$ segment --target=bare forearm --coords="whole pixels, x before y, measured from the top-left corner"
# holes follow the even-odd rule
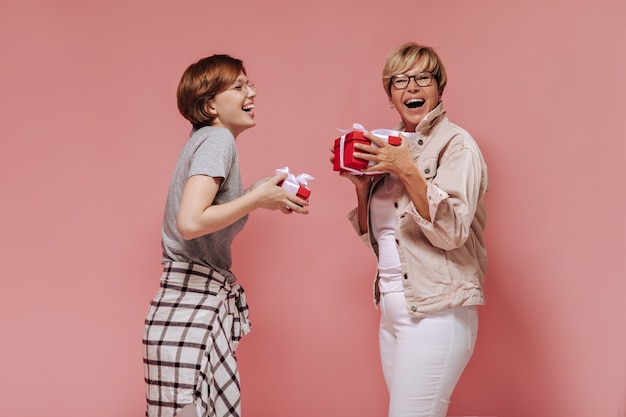
[[[248,193],[237,199],[224,204],[209,206],[201,212],[196,214],[186,214],[180,211],[177,220],[178,229],[184,239],[189,240],[218,231],[232,224],[259,207],[258,201]]]

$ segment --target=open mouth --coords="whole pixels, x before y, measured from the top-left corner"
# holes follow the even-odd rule
[[[252,104],[242,107],[242,110],[245,112],[250,112],[254,109],[254,105]]]
[[[419,108],[423,106],[425,103],[426,102],[422,99],[410,99],[404,103],[405,106],[411,109]]]

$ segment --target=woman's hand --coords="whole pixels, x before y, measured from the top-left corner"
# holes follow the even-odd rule
[[[364,136],[377,146],[355,143],[354,149],[361,152],[355,152],[353,156],[369,161],[373,161],[373,165],[365,169],[364,172],[380,171],[394,174],[399,177],[408,172],[417,171],[417,167],[411,156],[406,139],[403,135],[400,135],[401,141],[401,145],[391,145],[384,140],[369,132],[365,132]]]
[[[290,193],[285,189],[278,185],[279,183],[287,178],[287,174],[282,174],[262,179],[257,181],[247,190],[258,202],[259,207],[271,210],[279,210],[285,214],[289,214],[295,212],[302,214],[309,214],[308,210],[305,208],[310,203]]]

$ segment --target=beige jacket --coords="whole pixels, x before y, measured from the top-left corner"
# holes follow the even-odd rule
[[[450,307],[484,304],[483,283],[486,275],[487,257],[483,236],[486,221],[485,194],[489,186],[486,165],[478,146],[469,133],[449,121],[440,102],[419,124],[409,143],[409,148],[414,160],[428,182],[428,196],[431,221],[427,221],[420,216],[400,182],[394,191],[396,212],[395,234],[403,275],[404,292],[408,310],[416,316],[434,312]],[[378,247],[371,233],[363,233],[360,238],[378,255]],[[359,233],[357,209],[347,215],[355,230]],[[374,301],[379,304],[378,275],[374,282]],[[368,224],[369,220],[369,206],[373,190],[380,181],[381,177],[373,182],[368,200]],[[404,130],[401,124],[396,130]]]

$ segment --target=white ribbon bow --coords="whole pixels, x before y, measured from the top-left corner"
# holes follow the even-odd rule
[[[297,193],[301,185],[302,186],[307,187],[309,181],[313,180],[315,178],[309,174],[303,173],[296,176],[289,172],[289,167],[284,167],[275,170],[276,175],[288,174],[287,178],[283,182],[281,186],[293,195],[297,195]]]
[[[395,136],[399,137],[401,132],[404,136],[407,133],[394,130],[381,128],[379,129],[375,129],[369,132],[384,140],[388,140],[388,136]],[[344,135],[350,132],[356,131],[367,132],[367,130],[362,125],[358,123],[354,123],[352,128],[348,129],[336,129]],[[372,145],[375,146],[375,144]]]

